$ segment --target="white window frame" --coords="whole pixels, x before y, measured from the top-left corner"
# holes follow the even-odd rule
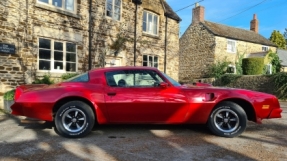
[[[160,19],[159,15],[156,14],[152,12],[144,10],[143,13],[142,22],[143,20],[142,24],[142,28],[143,32],[144,33],[152,35],[158,36],[159,30],[159,17]],[[152,17],[152,22],[153,23],[149,24],[149,15],[153,16]],[[153,26],[155,26],[154,22],[156,21],[154,21],[155,17],[157,17],[156,26],[156,28]],[[146,14],[146,19],[144,19],[144,15]],[[145,27],[145,31],[144,29]],[[154,30],[156,29],[156,31]]]
[[[231,64],[229,64],[227,68],[227,73],[232,74],[236,74],[237,73],[236,66]],[[233,70],[233,72],[228,72],[229,69]]]
[[[45,72],[62,73],[73,73],[78,72],[78,60],[77,47],[76,43],[67,41],[62,41],[48,38],[40,37],[38,39],[38,46],[37,63],[37,71],[40,72]],[[75,60],[75,71],[66,71],[66,66],[68,61],[66,60],[67,50],[66,51],[67,46],[65,45],[68,43],[70,43],[75,45]],[[48,60],[46,59],[40,59],[40,52],[39,54],[40,49],[45,50],[47,50],[51,52],[50,63],[50,69],[48,70],[39,69],[40,61],[41,60]],[[54,47],[54,42],[59,42],[63,43],[63,59],[62,61],[56,60],[54,60],[54,54],[55,50]],[[51,44],[50,45],[50,49],[40,48],[40,39],[43,39],[50,40]],[[54,62],[63,62],[63,69],[54,69]],[[74,52],[70,52],[68,53],[72,53]]]
[[[235,40],[227,39],[227,52],[234,53],[236,53],[236,41]],[[229,42],[234,43],[233,45],[235,46],[230,45]]]
[[[143,55],[143,59],[142,66],[145,66],[158,68],[159,66],[159,56],[153,55],[145,55],[147,54]],[[147,60],[144,60],[144,57],[147,56]],[[157,61],[155,61],[155,58],[157,58]],[[145,62],[147,65],[144,65]]]
[[[46,5],[57,9],[61,9],[61,10],[73,13],[76,13],[77,9],[77,0],[73,0],[74,2],[73,10],[68,10],[66,7],[66,1],[69,1],[67,0],[62,0],[62,7],[55,6],[53,3],[53,0],[48,0],[48,3],[42,2],[39,0],[37,0],[37,3],[42,5]]]
[[[107,18],[110,18],[117,21],[121,21],[122,11],[122,1],[124,0],[120,0],[120,6],[118,6],[120,11],[119,12],[119,19],[116,19],[115,14],[115,9],[116,5],[115,4],[115,0],[112,0],[112,5],[111,3],[112,7],[111,16],[108,16],[107,11],[108,13],[108,6],[107,8],[108,2],[108,0],[106,0],[105,7],[105,14]]]
[[[269,47],[267,46],[262,46],[262,51],[265,51],[263,52],[268,51],[269,51]]]

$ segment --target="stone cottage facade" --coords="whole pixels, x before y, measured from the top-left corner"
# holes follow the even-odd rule
[[[248,57],[250,54],[259,52],[272,50],[272,51],[276,52],[276,45],[275,45],[267,39],[262,36],[258,33],[258,25],[259,23],[255,14],[250,24],[250,30],[246,30],[238,28],[228,26],[204,20],[204,6],[197,6],[193,10],[192,24],[188,28],[185,32],[180,39],[180,50],[179,54],[180,56],[179,79],[182,82],[191,82],[195,79],[202,78],[206,77],[208,67],[213,64],[219,61],[226,61],[231,62],[229,66],[235,69],[235,62],[238,60],[239,56]]]
[[[89,70],[89,58],[91,58],[91,69],[106,66],[153,66],[166,73],[176,79],[178,79],[179,23],[181,20],[164,0],[67,0],[0,0],[0,48],[7,48],[7,50],[0,50],[0,94],[21,84],[29,84],[33,82],[35,78],[49,73],[57,81],[64,73],[75,72],[80,73]],[[89,45],[89,37],[92,41]]]

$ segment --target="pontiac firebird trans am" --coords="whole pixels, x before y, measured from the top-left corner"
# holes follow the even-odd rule
[[[72,78],[64,82],[52,85],[22,85],[17,88],[15,94],[15,103],[11,106],[12,114],[25,116],[47,121],[53,121],[59,134],[65,137],[82,137],[90,133],[95,123],[100,124],[205,124],[209,127],[210,131],[216,135],[226,137],[234,137],[243,133],[247,125],[247,120],[261,123],[261,119],[277,118],[281,118],[281,109],[277,98],[273,95],[242,89],[220,88],[207,85],[192,86],[182,85],[155,68],[145,67],[113,67],[96,69]]]

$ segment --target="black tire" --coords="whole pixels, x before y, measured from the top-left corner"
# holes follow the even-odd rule
[[[61,136],[72,138],[76,138],[83,137],[90,133],[95,123],[95,116],[90,106],[83,102],[79,101],[72,101],[66,103],[60,107],[55,116],[55,125],[58,132]]]
[[[245,112],[242,107],[237,104],[233,102],[228,101],[224,101],[224,102],[219,103],[214,109],[211,114],[208,121],[208,126],[212,133],[219,136],[225,137],[229,137],[229,138],[238,136],[244,132],[246,128],[247,124],[247,117]]]

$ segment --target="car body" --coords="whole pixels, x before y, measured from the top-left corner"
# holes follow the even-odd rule
[[[245,129],[248,120],[260,123],[262,119],[276,118],[280,118],[282,110],[276,97],[270,94],[241,89],[223,88],[215,87],[208,85],[195,86],[187,85],[181,85],[170,77],[155,68],[147,67],[111,67],[95,69],[70,79],[68,81],[50,85],[22,85],[16,88],[15,97],[15,103],[11,106],[12,114],[25,116],[47,121],[54,121],[59,134],[66,137],[82,137],[88,134],[91,130],[95,123],[102,124],[207,124],[211,131],[217,135],[227,137],[232,137],[240,135]]]

